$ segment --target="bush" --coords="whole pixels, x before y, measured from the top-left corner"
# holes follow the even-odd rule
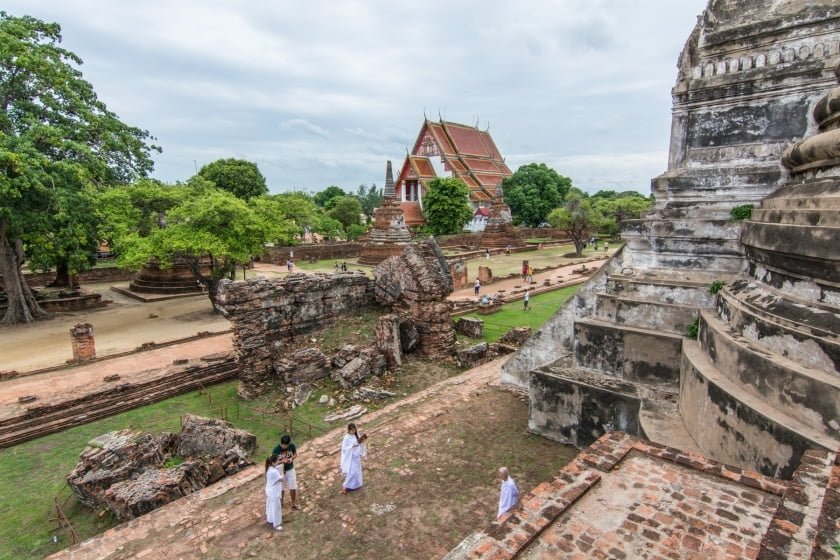
[[[734,207],[730,210],[730,216],[732,220],[739,221],[750,218],[753,207],[753,205],[742,205]]]
[[[726,284],[726,282],[721,280],[716,280],[709,286],[708,291],[711,294],[717,294]]]
[[[697,318],[688,326],[687,331],[687,336],[693,339],[697,339],[699,332],[699,318]]]

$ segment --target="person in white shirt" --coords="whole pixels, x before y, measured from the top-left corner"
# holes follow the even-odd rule
[[[352,457],[352,447],[358,443],[358,437],[356,425],[354,423],[350,423],[347,428],[347,432],[344,437],[341,445],[340,462],[340,468],[342,475],[346,476],[349,470]]]
[[[497,518],[514,508],[518,504],[519,498],[519,491],[515,482],[510,476],[507,467],[501,467],[498,472],[501,483],[499,506]]]
[[[282,492],[283,468],[279,462],[280,458],[276,454],[270,456],[266,461],[266,485],[265,489],[266,499],[266,517],[267,523],[271,524],[273,528],[279,531],[283,529],[282,524],[282,510],[280,500]]]
[[[367,435],[363,434],[358,438],[358,442],[353,445],[351,455],[351,462],[342,487],[341,493],[345,495],[348,491],[357,490],[363,486],[362,458],[366,457],[367,453],[366,445]]]

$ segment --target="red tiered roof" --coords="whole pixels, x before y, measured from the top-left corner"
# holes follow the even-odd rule
[[[406,180],[418,180],[424,187],[437,175],[428,157],[441,157],[445,167],[455,177],[462,179],[470,189],[470,197],[473,202],[490,200],[498,195],[498,186],[503,179],[512,175],[488,131],[482,131],[475,127],[443,121],[436,123],[426,120],[421,128],[411,152],[406,158],[396,183],[396,192],[401,193]]]

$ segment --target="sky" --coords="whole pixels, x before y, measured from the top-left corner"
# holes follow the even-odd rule
[[[150,131],[164,152],[156,157],[154,176],[164,181],[186,180],[201,166],[219,158],[234,157],[257,162],[273,193],[291,190],[318,191],[332,184],[352,192],[361,184],[383,184],[386,159],[398,167],[414,143],[425,116],[488,128],[511,169],[532,162],[546,163],[585,191],[633,189],[648,195],[651,179],[666,170],[670,130],[671,88],[676,81],[678,56],[707,0],[478,0],[407,2],[395,0],[309,0],[305,2],[249,0],[135,0],[127,3],[108,0],[6,0],[3,10],[12,15],[29,15],[62,25],[63,46],[83,58],[82,70],[101,98],[124,122]]]

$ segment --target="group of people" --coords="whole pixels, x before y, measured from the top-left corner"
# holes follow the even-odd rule
[[[289,435],[285,434],[265,462],[266,484],[265,490],[266,498],[266,522],[279,531],[283,530],[282,523],[282,513],[285,489],[289,490],[292,510],[299,510],[297,503],[297,485],[294,461],[297,455],[296,447]],[[341,444],[339,468],[344,478],[341,490],[342,495],[363,487],[362,459],[367,456],[366,442],[368,438],[367,434],[359,434],[355,423],[349,423]],[[519,503],[519,489],[505,466],[498,469],[498,477],[501,483],[497,518],[514,508]]]
[[[282,530],[282,513],[285,491],[289,489],[292,510],[300,510],[297,501],[297,482],[294,461],[297,456],[297,451],[290,435],[284,434],[265,462],[266,484],[265,490],[266,498],[266,522],[276,530]],[[359,435],[355,424],[350,423],[341,445],[340,469],[345,478],[342,485],[341,493],[345,494],[350,491],[359,489],[363,486],[362,460],[367,454],[366,442],[369,437],[365,434]]]
[[[335,271],[337,272],[341,271],[342,272],[346,272],[347,270],[347,266],[346,262],[339,263],[337,261],[334,266]]]

